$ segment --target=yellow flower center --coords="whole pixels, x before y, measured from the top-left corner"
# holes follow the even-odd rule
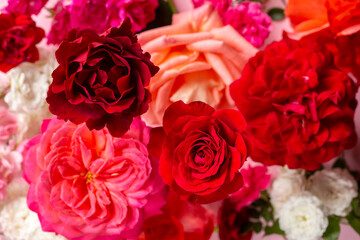
[[[93,175],[89,170],[85,176],[86,181],[86,185],[87,184],[91,182],[94,177],[95,179],[95,175]]]

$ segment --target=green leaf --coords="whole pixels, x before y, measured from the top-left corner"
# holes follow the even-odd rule
[[[262,223],[260,222],[253,222],[252,225],[252,229],[257,233],[259,233],[262,229]]]
[[[272,215],[267,207],[265,207],[261,209],[260,215],[264,218],[266,222],[270,222],[268,221],[272,220],[272,216],[270,215]]]
[[[285,235],[284,231],[280,229],[279,223],[278,219],[277,222],[276,220],[272,226],[266,226],[265,229],[265,236],[268,235],[272,234],[276,234]]]
[[[335,162],[332,167],[332,168],[336,168],[347,169],[347,165],[345,159],[341,157],[339,157]]]
[[[248,232],[252,229],[253,229],[253,223],[251,222],[247,222],[243,224],[242,223],[239,233],[240,235],[244,234]]]
[[[253,208],[249,208],[248,211],[248,213],[252,219],[253,218],[258,219],[260,216],[260,212]]]
[[[360,218],[354,214],[353,210],[352,212],[349,213],[346,218],[347,219],[349,223],[356,232],[360,234]]]
[[[52,8],[45,8],[50,14],[50,15],[46,17],[50,18],[54,18],[57,13],[58,12],[54,12],[56,11]]]
[[[355,216],[360,217],[360,201],[359,196],[353,200],[351,204],[352,206],[352,212],[353,212]]]
[[[264,200],[260,198],[260,199],[255,200],[251,205],[256,206],[258,206],[263,207],[267,205],[267,202]]]
[[[267,14],[273,19],[271,20],[277,21],[281,20],[285,18],[284,10],[280,8],[273,8],[269,10]]]
[[[325,232],[322,237],[323,237],[324,240],[337,240],[339,236],[340,230],[340,218],[335,216],[329,216],[328,218],[329,224],[328,222],[328,226]]]
[[[145,31],[151,29],[156,28],[167,25],[171,25],[173,12],[175,10],[171,8],[173,7],[170,2],[167,2],[163,0],[159,0],[159,5],[156,10],[155,13],[155,19],[147,25],[146,29],[143,30]]]
[[[173,14],[177,13],[177,12],[176,8],[172,0],[168,0],[168,3],[169,7],[171,10]]]

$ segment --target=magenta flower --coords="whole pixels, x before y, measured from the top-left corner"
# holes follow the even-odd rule
[[[212,3],[212,4],[219,13],[222,16],[231,5],[232,0],[207,0],[208,1]],[[195,8],[202,6],[206,1],[206,0],[192,0],[193,4]]]
[[[107,0],[107,7],[110,14],[110,26],[114,27],[120,25],[127,17],[131,19],[134,33],[144,29],[148,23],[155,19],[155,10],[158,6],[158,0]]]
[[[99,34],[102,33],[108,29],[109,27],[108,21],[109,17],[108,9],[106,7],[106,2],[108,1],[102,0],[72,0],[72,4],[68,8],[70,15],[71,28],[82,29],[90,28],[94,30]]]
[[[44,121],[41,134],[31,139],[25,149],[24,158],[25,164],[24,177],[30,184],[28,195],[28,207],[38,214],[44,231],[52,231],[62,235],[69,239],[83,240],[100,239],[136,239],[140,233],[144,218],[161,213],[160,209],[166,202],[164,184],[156,170],[158,161],[148,154],[147,146],[149,139],[149,130],[141,120],[136,118],[127,133],[121,138],[113,138],[106,128],[90,131],[85,124],[77,125],[54,118]]]
[[[224,23],[232,26],[247,40],[256,47],[261,47],[268,36],[271,30],[271,18],[266,14],[262,12],[262,5],[257,2],[244,1],[246,2],[239,3],[236,7],[230,7],[222,16]]]
[[[29,16],[33,14],[37,15],[45,5],[48,1],[49,0],[8,0],[8,6],[6,7],[6,11],[13,13],[23,14],[25,15],[29,15]]]
[[[259,198],[261,191],[266,189],[270,182],[270,174],[267,173],[267,167],[260,164],[254,163],[248,160],[241,169],[240,172],[242,174],[244,183],[242,188],[238,190],[238,191],[231,195],[230,199],[235,205],[237,210],[240,211],[243,207],[248,206],[252,202]]]
[[[71,25],[70,18],[70,14],[68,10],[64,8],[62,2],[58,2],[53,9],[53,10],[57,13],[52,21],[50,31],[47,36],[47,43],[50,44],[59,44],[64,38],[72,28]]]

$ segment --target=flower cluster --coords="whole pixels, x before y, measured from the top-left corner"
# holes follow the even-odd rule
[[[280,174],[273,182],[269,190],[271,202],[275,209],[275,217],[279,219],[280,228],[284,230],[288,238],[292,240],[300,240],[302,239],[315,240],[321,237],[327,228],[329,222],[327,216],[334,215],[341,217],[346,217],[351,210],[351,202],[358,194],[358,187],[355,180],[346,169],[334,168],[317,171],[307,179],[305,176],[305,171],[301,170],[291,170],[284,168]]]
[[[48,37],[48,43],[58,44],[66,37],[68,32],[72,29],[82,30],[89,28],[93,29],[98,34],[106,31],[108,28],[120,26],[123,21],[128,18],[132,24],[132,30],[136,32],[144,29],[148,23],[155,19],[155,10],[158,6],[158,0],[124,0],[120,1],[114,0],[72,0],[70,1],[60,1],[53,7],[53,11],[56,13]]]
[[[280,234],[290,240],[336,240],[343,222],[360,234],[360,175],[345,162],[344,157],[359,157],[358,151],[342,152],[355,147],[358,129],[356,93],[360,84],[360,1],[336,0],[291,0],[283,2],[232,0],[3,0],[0,18],[0,239],[111,240],[250,240],[260,234]],[[189,10],[177,12],[179,5],[188,2]],[[328,163],[337,158],[331,169]],[[274,22],[285,16],[287,21]]]

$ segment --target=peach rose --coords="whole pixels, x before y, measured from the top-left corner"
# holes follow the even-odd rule
[[[285,10],[286,15],[290,20],[296,33],[300,32],[304,35],[321,30],[321,29],[329,27],[333,33],[339,36],[344,35],[352,35],[360,30],[360,1],[338,0],[289,0]]]
[[[144,32],[139,35],[139,41],[143,49],[151,54],[151,59],[154,64],[160,67],[160,71],[151,79],[149,89],[152,95],[153,99],[149,106],[149,111],[142,116],[148,125],[161,125],[164,111],[171,103],[181,100],[187,103],[194,101],[201,101],[210,105],[216,109],[223,108],[232,108],[234,104],[229,94],[229,85],[235,80],[239,78],[244,65],[247,61],[249,57],[253,56],[258,50],[237,33],[235,29],[228,25],[224,26],[219,15],[209,2],[197,9],[173,15],[173,21],[172,25],[154,29]]]

